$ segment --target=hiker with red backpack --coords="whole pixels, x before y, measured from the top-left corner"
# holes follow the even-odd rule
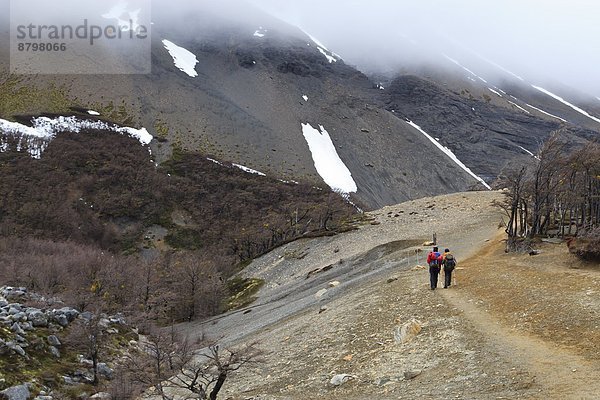
[[[428,254],[427,258],[427,262],[429,266],[430,280],[430,284],[431,290],[435,290],[437,287],[438,279],[441,269],[442,256],[439,252],[437,247],[433,247],[433,250]]]
[[[453,254],[451,254],[450,250],[446,248],[443,255],[441,257],[441,263],[443,267],[444,271],[444,288],[449,288],[451,285],[451,281],[452,273],[456,266],[456,259]]]

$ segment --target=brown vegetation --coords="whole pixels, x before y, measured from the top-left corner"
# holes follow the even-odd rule
[[[287,184],[271,178],[249,174],[231,166],[216,164],[199,155],[175,151],[172,159],[157,168],[148,153],[135,139],[100,131],[89,131],[78,134],[60,134],[50,143],[40,159],[34,159],[7,138],[8,150],[0,153],[0,283],[26,287],[41,294],[59,297],[81,310],[100,307],[108,312],[124,311],[134,315],[164,322],[190,320],[215,314],[223,309],[228,292],[227,280],[237,269],[237,265],[288,241],[307,235],[326,234],[344,229],[356,211],[338,195],[303,184]],[[140,247],[153,248],[157,243],[143,240],[143,233],[155,224],[167,229],[166,244],[150,258],[139,255]],[[184,222],[176,220],[173,215],[178,212],[190,217]]]

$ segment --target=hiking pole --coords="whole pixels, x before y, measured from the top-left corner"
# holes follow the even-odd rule
[[[456,275],[458,268],[455,268],[453,272],[453,285],[456,286],[457,284]]]

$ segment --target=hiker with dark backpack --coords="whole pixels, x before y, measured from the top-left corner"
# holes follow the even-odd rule
[[[444,288],[447,288],[451,286],[451,281],[452,273],[455,268],[457,263],[456,259],[453,254],[451,254],[449,249],[445,249],[444,253],[442,256],[442,264],[444,271]]]
[[[435,290],[437,287],[438,277],[440,273],[441,269],[441,255],[438,250],[438,247],[433,247],[433,250],[428,254],[427,258],[427,262],[429,266],[430,280],[430,284],[431,290]]]

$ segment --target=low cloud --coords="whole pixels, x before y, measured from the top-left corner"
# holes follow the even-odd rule
[[[588,0],[559,1],[521,0],[490,1],[460,0],[437,1],[433,0],[407,1],[376,0],[362,1],[350,1],[332,0],[326,1],[306,0],[302,2],[284,2],[277,0],[251,0],[258,6],[282,19],[298,26],[318,38],[347,61],[366,71],[379,72],[390,72],[422,64],[447,65],[446,55],[473,69],[479,74],[501,73],[500,66],[532,82],[543,83],[549,81],[569,85],[595,96],[600,96],[600,78],[597,73],[600,62],[600,24],[596,21],[600,11],[600,3]]]

